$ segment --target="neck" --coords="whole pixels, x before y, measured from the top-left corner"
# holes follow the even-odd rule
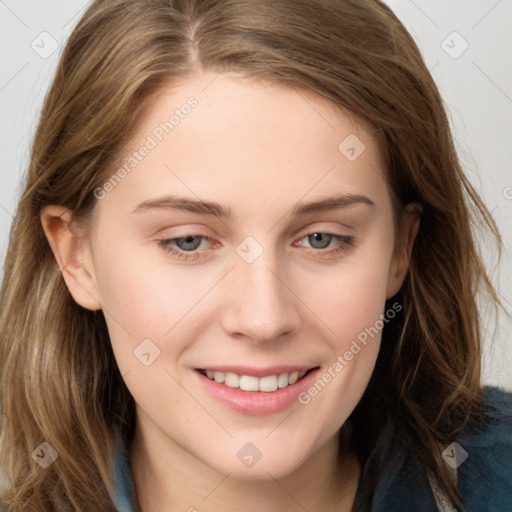
[[[349,512],[354,501],[361,469],[355,451],[350,451],[338,457],[339,442],[337,434],[300,466],[286,477],[276,479],[270,476],[265,480],[239,480],[220,473],[205,464],[166,438],[166,448],[162,450],[162,438],[156,439],[154,435],[144,438],[137,428],[131,449],[130,459],[137,499],[141,512],[161,512],[169,510],[180,510],[192,512],[216,512],[226,510],[226,503],[232,510],[280,512],[290,512],[302,509],[313,511],[321,510],[325,512]]]

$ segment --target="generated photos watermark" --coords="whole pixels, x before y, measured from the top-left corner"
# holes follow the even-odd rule
[[[130,174],[145,157],[149,155],[151,151],[157,147],[159,143],[179,125],[192,111],[192,109],[197,107],[199,103],[197,99],[192,96],[178,108],[174,109],[173,113],[168,120],[162,122],[152,130],[151,134],[147,136],[145,141],[124,163],[102,186],[95,189],[93,193],[95,198],[99,200],[104,199],[107,193],[111,191],[125,178]]]
[[[396,302],[389,308],[388,308],[372,326],[366,328],[357,335],[356,339],[352,341],[350,348],[343,353],[343,355],[339,355],[334,363],[327,369],[322,374],[308,390],[300,393],[297,398],[300,404],[306,405],[334,379],[349,363],[353,359],[357,356],[367,344],[381,332],[385,325],[391,321],[402,309],[402,305]]]

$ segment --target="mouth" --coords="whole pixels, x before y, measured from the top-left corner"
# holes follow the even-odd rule
[[[309,367],[303,366],[283,366],[264,369],[256,369],[248,367],[224,367],[210,368],[196,368],[194,372],[201,387],[211,398],[229,408],[245,415],[258,416],[276,413],[289,407],[298,402],[298,396],[314,383],[320,370],[320,366]]]
[[[292,371],[261,371],[251,370],[243,372],[227,371],[222,371],[214,369],[197,369],[197,371],[210,380],[227,387],[241,390],[247,392],[258,392],[271,393],[292,386],[301,380],[318,367],[292,369]]]

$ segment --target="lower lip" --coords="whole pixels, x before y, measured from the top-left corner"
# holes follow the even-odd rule
[[[259,392],[244,391],[237,388],[232,388],[211,380],[195,369],[194,373],[198,376],[201,383],[210,394],[216,399],[238,412],[248,415],[262,415],[271,414],[282,410],[288,407],[297,400],[298,395],[309,387],[314,380],[320,368],[316,368],[308,373],[294,384],[272,392]]]

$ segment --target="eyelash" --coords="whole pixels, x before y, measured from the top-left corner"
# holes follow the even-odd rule
[[[338,242],[333,248],[327,249],[328,248],[320,249],[310,248],[307,252],[314,253],[318,253],[325,256],[334,256],[347,251],[352,247],[355,246],[355,237],[348,235],[339,235],[331,233],[319,231],[315,231],[301,236],[300,240],[316,234],[330,235],[333,240],[337,240]],[[185,260],[195,260],[200,256],[200,252],[196,250],[192,251],[185,251],[177,248],[174,242],[177,240],[190,236],[195,237],[199,237],[203,239],[210,240],[208,237],[197,234],[190,234],[180,237],[157,240],[158,245],[167,253],[180,259]]]

